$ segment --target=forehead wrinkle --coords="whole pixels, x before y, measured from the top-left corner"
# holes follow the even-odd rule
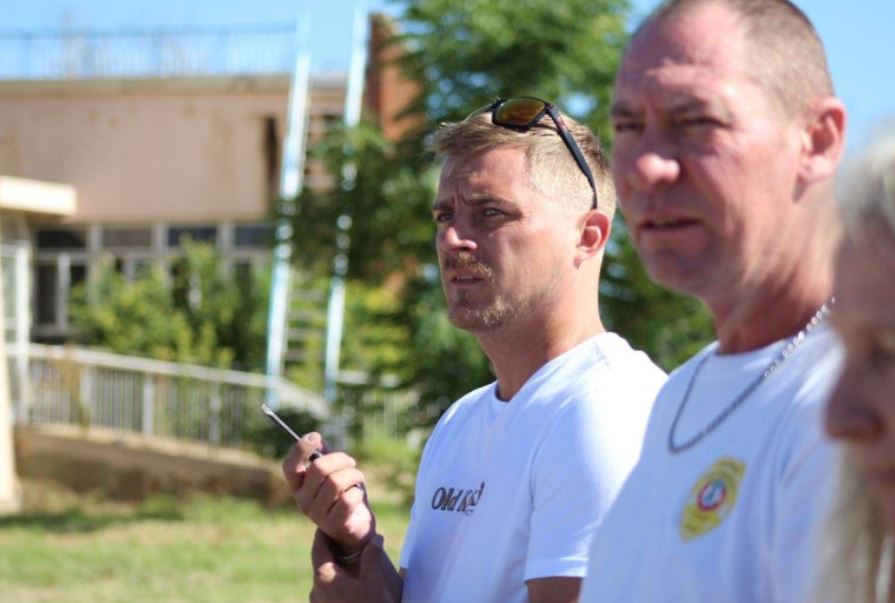
[[[621,117],[641,114],[644,106],[659,108],[665,111],[676,113],[710,110],[729,116],[733,107],[738,106],[737,99],[742,95],[742,87],[754,87],[759,84],[754,78],[743,73],[735,73],[721,69],[703,69],[690,65],[676,65],[672,68],[652,68],[638,75],[629,78],[633,82],[628,89],[624,84],[616,86],[616,97],[613,102],[613,115]],[[761,88],[762,96],[767,96]]]
[[[638,82],[649,77],[651,72],[685,73],[689,69],[716,78],[733,76],[754,79],[749,61],[750,47],[742,17],[730,8],[715,4],[709,4],[694,7],[677,16],[648,24],[634,39],[624,55],[617,82],[637,87]]]
[[[473,167],[472,163],[466,158],[451,166],[450,169],[446,166],[443,170],[435,203],[433,209],[440,207],[453,201],[462,203],[468,206],[476,206],[485,204],[491,201],[500,201],[504,198],[492,191],[490,182],[488,178],[476,178],[483,170],[479,167]]]
[[[660,70],[696,68],[717,72],[729,73],[742,71],[742,53],[735,52],[737,48],[743,46],[727,40],[722,41],[682,39],[677,38],[692,38],[692,34],[683,31],[681,36],[668,35],[671,32],[664,32],[648,44],[642,40],[635,41],[625,54],[619,72],[620,79],[638,80],[653,71]]]

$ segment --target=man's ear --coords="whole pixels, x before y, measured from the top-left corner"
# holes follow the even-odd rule
[[[581,226],[578,244],[578,252],[576,255],[576,265],[601,254],[605,246],[611,231],[611,219],[602,211],[597,209],[595,210],[590,210],[585,216]]]
[[[834,176],[844,151],[847,113],[843,103],[836,97],[828,97],[816,102],[808,112],[808,117],[802,131],[802,157],[800,169],[801,180],[806,184],[830,178]]]

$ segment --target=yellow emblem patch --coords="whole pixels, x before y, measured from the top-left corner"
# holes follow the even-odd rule
[[[680,525],[680,534],[684,540],[689,540],[700,536],[712,530],[720,524],[731,511],[736,501],[738,488],[745,471],[745,465],[739,460],[729,457],[721,457],[696,482],[690,492],[683,508]]]

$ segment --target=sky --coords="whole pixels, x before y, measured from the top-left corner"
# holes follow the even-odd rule
[[[311,10],[311,61],[313,71],[339,70],[347,68],[350,50],[353,7],[360,1],[369,9],[396,12],[396,6],[385,0],[31,0],[0,0],[0,33],[19,31],[53,31],[68,27],[89,29],[203,27],[294,23],[300,10]],[[895,0],[795,0],[814,22],[826,46],[837,91],[848,107],[850,116],[848,144],[850,152],[866,143],[881,122],[895,117],[895,67],[891,64],[895,53],[895,37],[892,33],[892,25],[895,21]],[[658,0],[633,0],[634,22],[656,4]]]

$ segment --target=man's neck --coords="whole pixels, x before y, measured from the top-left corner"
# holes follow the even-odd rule
[[[832,286],[828,279],[820,278],[809,287],[799,288],[791,283],[776,290],[772,289],[758,290],[754,296],[740,298],[736,303],[726,306],[710,306],[713,316],[721,353],[728,354],[745,352],[758,349],[779,340],[793,336],[805,327],[821,306],[829,302],[832,295]]]
[[[763,276],[740,287],[729,287],[713,299],[703,299],[713,316],[721,353],[739,353],[757,349],[794,335],[802,329],[822,305],[830,301],[833,289],[833,261],[836,237],[835,215],[832,199],[832,198],[803,199],[800,206],[802,214],[797,220],[790,219],[790,229],[781,228],[786,238],[776,255],[775,264],[767,266]]]
[[[476,334],[480,345],[492,364],[498,381],[498,395],[501,400],[510,401],[534,373],[550,361],[568,351],[589,338],[606,331],[595,311],[592,318],[571,320],[566,316],[556,316],[551,320],[533,320],[504,327],[496,331]]]

